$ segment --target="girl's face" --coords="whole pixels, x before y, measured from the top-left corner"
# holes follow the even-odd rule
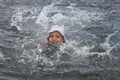
[[[53,31],[55,32],[50,33],[48,38],[48,42],[51,46],[52,45],[60,43],[63,43],[64,41],[64,37],[57,31]]]

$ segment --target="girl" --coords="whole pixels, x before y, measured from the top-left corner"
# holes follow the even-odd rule
[[[48,46],[57,45],[55,44],[64,43],[65,42],[64,35],[64,30],[63,26],[53,25],[55,26],[52,26],[49,32],[49,35],[47,41],[48,39]]]
[[[29,43],[24,44],[24,48],[26,49],[30,49],[28,50],[33,49],[38,49],[36,48],[41,49],[43,49],[51,47],[61,43],[64,43],[65,42],[64,33],[64,27],[62,26],[54,25],[54,27],[53,25],[49,31],[48,35],[47,40],[38,39],[31,41],[27,42]]]

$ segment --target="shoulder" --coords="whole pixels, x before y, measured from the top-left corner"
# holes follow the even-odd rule
[[[48,41],[45,39],[43,39],[39,41],[39,45],[41,48],[46,47],[48,47]]]

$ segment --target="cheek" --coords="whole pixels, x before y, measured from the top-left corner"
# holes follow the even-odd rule
[[[58,40],[61,42],[63,42],[64,41],[62,37],[61,39]]]
[[[50,41],[51,39],[52,38],[48,37],[47,40]]]
[[[52,41],[52,39],[50,38],[48,38],[48,41]]]

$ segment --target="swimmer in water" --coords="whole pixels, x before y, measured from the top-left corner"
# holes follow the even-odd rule
[[[64,27],[56,25],[55,25],[53,26],[52,26],[49,32],[48,41],[48,45],[50,46],[55,45],[60,43],[64,43],[65,42],[64,35]]]

